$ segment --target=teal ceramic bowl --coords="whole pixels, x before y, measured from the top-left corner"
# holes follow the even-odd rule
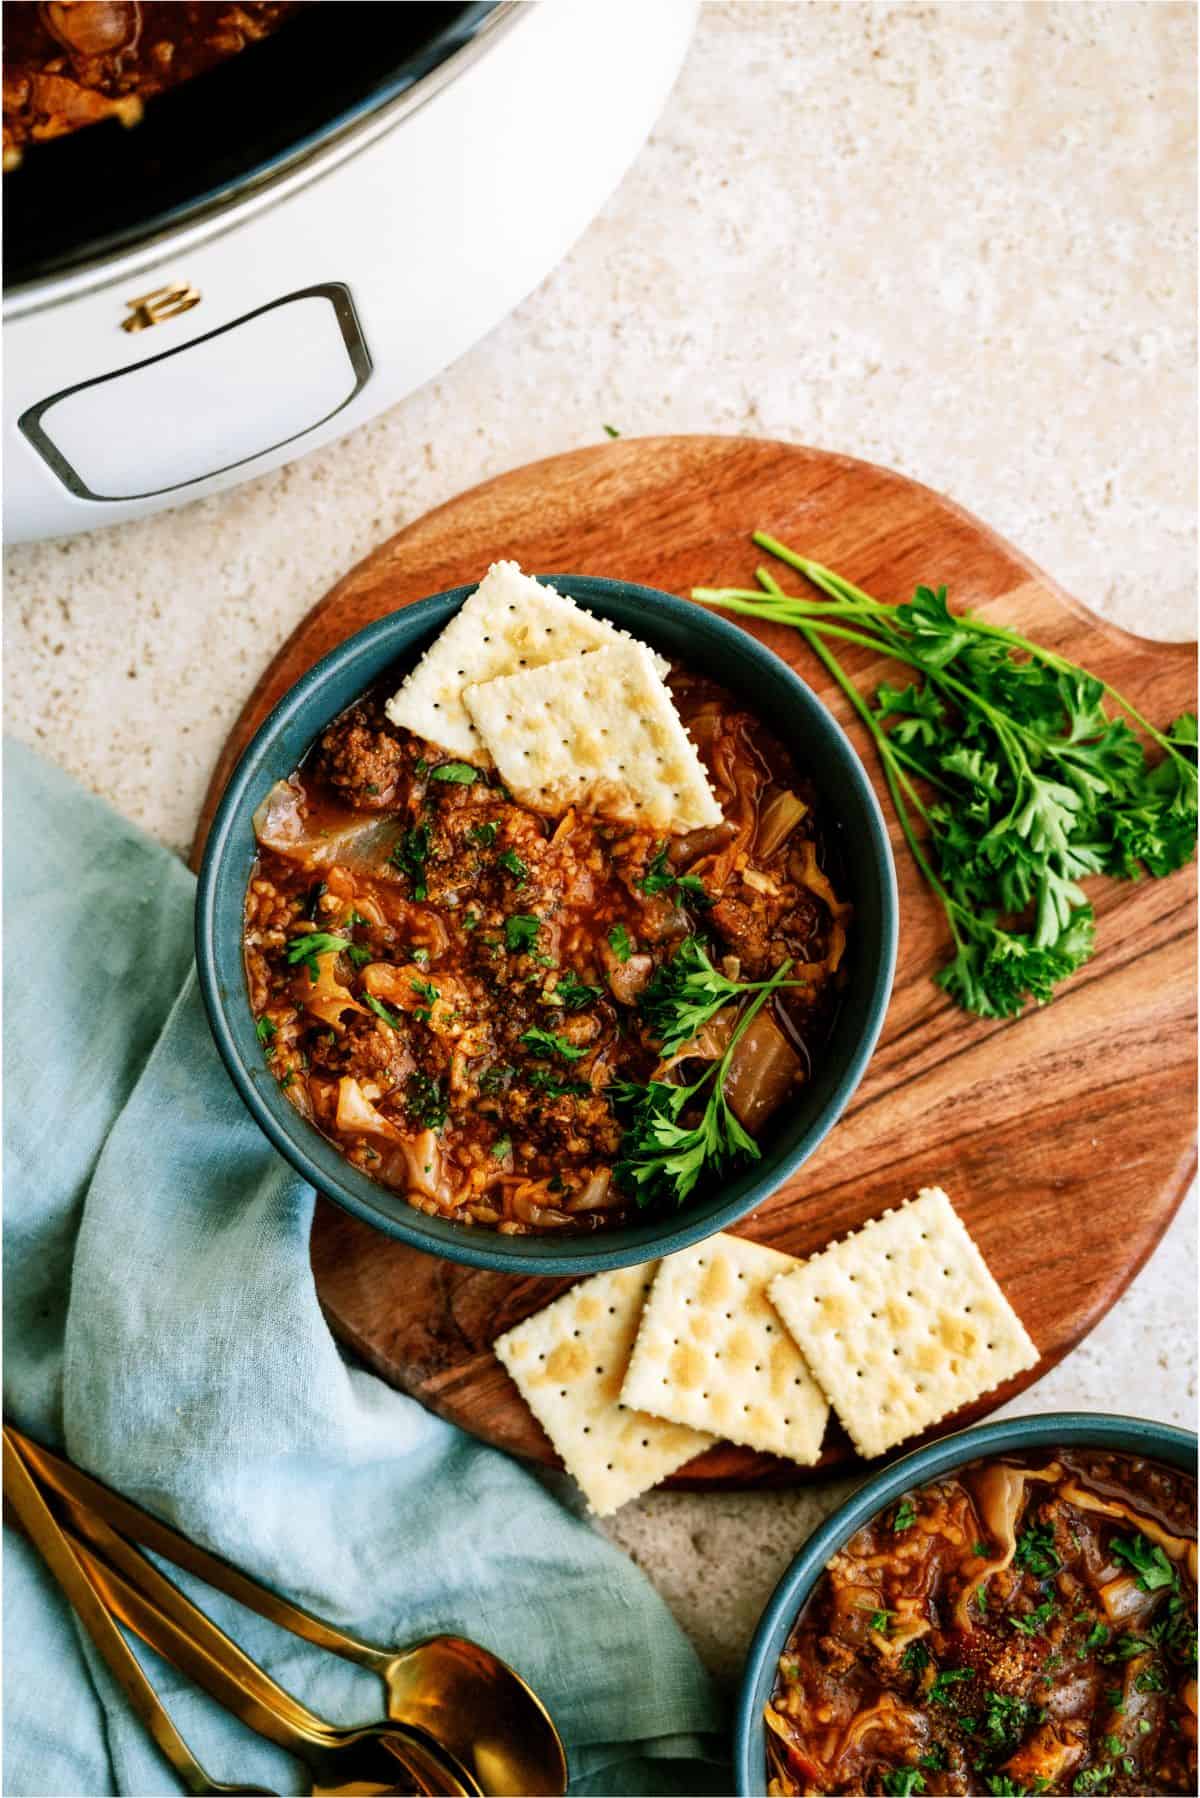
[[[869,779],[852,745],[825,707],[785,663],[728,620],[668,594],[614,580],[554,575],[554,583],[584,606],[729,688],[762,717],[824,794],[829,832],[841,864],[840,883],[855,909],[847,988],[819,1069],[805,1093],[764,1137],[762,1158],[679,1213],[581,1237],[510,1237],[426,1216],[358,1172],[291,1106],[266,1067],[249,1006],[241,948],[244,897],[255,854],[252,814],[274,782],[289,775],[322,729],[377,680],[402,677],[473,589],[463,587],[422,600],[368,627],[323,658],[276,707],[255,736],[234,773],[215,816],[200,873],[196,914],[196,952],[200,986],[217,1046],[239,1093],[270,1141],[308,1181],[354,1215],[417,1248],[462,1263],[515,1273],[574,1276],[642,1262],[699,1241],[749,1213],[808,1158],[839,1117],[860,1080],[884,1022],[898,942],[895,874],[886,828]]]
[[[810,1536],[777,1587],[762,1616],[747,1657],[735,1720],[734,1767],[739,1798],[765,1798],[767,1791],[764,1709],[773,1689],[778,1659],[794,1624],[828,1562],[858,1529],[908,1490],[988,1455],[1065,1447],[1092,1447],[1142,1455],[1195,1474],[1197,1459],[1196,1433],[1151,1421],[1114,1415],[1070,1412],[1038,1415],[984,1424],[944,1438],[913,1452],[871,1477]]]

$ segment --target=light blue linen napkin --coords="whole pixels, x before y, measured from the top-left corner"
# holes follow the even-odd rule
[[[691,1649],[646,1580],[590,1526],[568,1512],[523,1467],[475,1442],[351,1363],[330,1337],[318,1306],[307,1253],[314,1196],[270,1148],[236,1097],[212,1046],[191,967],[192,878],[179,861],[30,752],[10,743],[5,756],[5,1414],[267,1584],[370,1639],[397,1644],[445,1629],[474,1637],[516,1665],[546,1700],[568,1744],[574,1792],[706,1792],[724,1789],[713,1695]],[[23,1538],[5,1528],[4,1788],[10,1794],[157,1794],[179,1790]],[[181,1581],[275,1678],[333,1721],[378,1719],[383,1689],[373,1676],[312,1649],[186,1578]],[[190,1745],[213,1774],[293,1793],[309,1789],[298,1763],[246,1731],[144,1650],[145,1665]]]

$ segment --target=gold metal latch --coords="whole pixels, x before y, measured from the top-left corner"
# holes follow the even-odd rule
[[[125,303],[130,315],[121,321],[121,329],[131,333],[138,332],[184,313],[201,302],[201,292],[190,283],[175,283],[164,286]]]

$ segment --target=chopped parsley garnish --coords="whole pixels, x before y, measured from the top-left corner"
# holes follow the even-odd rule
[[[1029,1637],[1041,1632],[1045,1625],[1058,1609],[1056,1602],[1050,1598],[1025,1615],[1010,1615],[1007,1620],[1012,1628]]]
[[[881,1783],[884,1793],[893,1795],[893,1798],[911,1798],[911,1795],[925,1793],[925,1780],[917,1767],[906,1767],[883,1775]]]
[[[407,829],[393,850],[389,859],[392,865],[411,876],[414,901],[421,902],[427,898],[426,867],[430,842],[430,833],[427,825],[422,824]]]
[[[364,1000],[368,1007],[386,1024],[393,1030],[399,1030],[402,1026],[402,1019],[373,995],[365,993]]]
[[[428,1004],[432,1006],[438,999],[440,995],[437,987],[427,980],[411,979],[410,984],[411,990]]]
[[[544,1056],[557,1055],[569,1061],[576,1061],[583,1058],[588,1052],[586,1048],[575,1046],[561,1036],[535,1026],[524,1032],[519,1039],[521,1044],[535,1053]]]
[[[489,821],[472,825],[468,832],[468,837],[471,842],[481,847],[490,847],[495,841],[498,831],[497,823]]]
[[[570,1081],[560,1081],[551,1074],[549,1070],[539,1066],[529,1071],[528,1082],[530,1086],[550,1097],[577,1096],[591,1095],[592,1089],[586,1082]]]
[[[529,950],[536,941],[540,928],[540,922],[535,916],[524,914],[513,914],[504,919],[505,947],[511,952],[521,952]]]
[[[1087,1652],[1103,1647],[1111,1637],[1111,1628],[1102,1622],[1096,1621],[1093,1625],[1079,1652],[1080,1658],[1084,1657]]]
[[[505,1160],[512,1151],[512,1140],[510,1136],[505,1135],[494,1142],[491,1149],[492,1156],[499,1161]]]
[[[685,895],[697,903],[707,907],[713,903],[699,877],[693,874],[676,875],[669,865],[667,848],[662,844],[652,858],[643,877],[637,884],[646,896],[653,896],[669,891]]]
[[[928,1752],[919,1757],[919,1765],[933,1771],[945,1771],[948,1763],[945,1747],[940,1743],[934,1743]]]
[[[479,776],[479,770],[470,764],[458,761],[451,761],[439,765],[432,770],[430,778],[440,782],[467,785],[473,784]]]
[[[551,1006],[560,1006],[569,1011],[585,1009],[601,996],[601,988],[581,982],[572,971],[567,970],[559,974],[553,991],[543,994],[544,1002]]]
[[[1063,1564],[1053,1545],[1053,1530],[1048,1526],[1035,1525],[1021,1534],[1017,1542],[1014,1558],[1015,1563],[1028,1571],[1037,1579],[1045,1579],[1059,1571]]]
[[[1026,1798],[1030,1788],[1015,1783],[1009,1775],[1003,1774],[989,1775],[985,1782],[987,1792],[997,1798]]]
[[[506,849],[497,858],[497,864],[506,871],[512,874],[519,883],[525,883],[528,879],[528,866],[513,849]]]
[[[1114,1538],[1110,1545],[1112,1554],[1127,1563],[1137,1575],[1137,1584],[1143,1591],[1150,1592],[1174,1585],[1176,1580],[1175,1569],[1162,1547],[1153,1543],[1144,1535],[1140,1533],[1130,1539]]]
[[[485,1070],[481,1075],[477,1083],[479,1092],[486,1095],[493,1095],[505,1089],[515,1074],[515,1069],[509,1065],[497,1064]]]
[[[436,1130],[445,1123],[448,1112],[448,1104],[440,1081],[421,1070],[408,1075],[405,1091],[405,1106],[410,1116],[425,1127]]]
[[[1124,1634],[1115,1640],[1102,1657],[1106,1661],[1127,1661],[1152,1651],[1154,1644],[1146,1639],[1129,1634]]]
[[[1075,1777],[1070,1790],[1075,1794],[1089,1794],[1098,1791],[1115,1777],[1116,1770],[1112,1765],[1091,1767],[1084,1770]]]
[[[626,927],[622,924],[616,924],[609,934],[608,941],[619,962],[623,964],[628,961],[632,952],[632,944]]]
[[[910,1643],[905,1649],[901,1658],[901,1664],[904,1669],[919,1676],[929,1664],[930,1656],[927,1646],[919,1640]]]
[[[726,1075],[739,1042],[774,988],[782,984],[792,964],[787,959],[745,1008],[719,1061],[709,1063],[696,1081],[687,1086],[652,1079],[645,1086],[621,1081],[608,1089],[615,1103],[626,1111],[628,1120],[614,1173],[615,1180],[641,1207],[659,1199],[681,1205],[704,1173],[721,1173],[743,1158],[758,1160],[762,1152],[728,1105],[724,1089]],[[685,1108],[708,1088],[700,1120],[690,1127],[681,1120]]]
[[[917,1513],[914,1505],[910,1499],[906,1498],[896,1507],[891,1526],[894,1533],[902,1533],[911,1528],[915,1521]]]
[[[768,981],[745,983],[728,978],[714,967],[698,937],[686,936],[669,962],[658,967],[639,998],[639,1010],[648,1027],[659,1042],[663,1055],[670,1055],[687,1043],[725,1006],[752,993],[760,993],[781,984],[777,976]]]
[[[1008,1696],[989,1689],[977,1727],[990,1753],[1001,1755],[1011,1753],[1031,1723],[1041,1718],[1039,1708],[1020,1698]]]
[[[1160,1693],[1167,1690],[1168,1683],[1165,1671],[1157,1662],[1153,1662],[1136,1675],[1133,1682],[1134,1688],[1138,1693]]]
[[[889,1611],[880,1609],[873,1612],[870,1618],[869,1627],[871,1631],[885,1636],[889,1634],[891,1615]]]
[[[1193,1667],[1196,1663],[1197,1653],[1196,1631],[1180,1593],[1177,1589],[1169,1597],[1165,1608],[1150,1626],[1147,1633],[1154,1643],[1165,1649],[1173,1658]]]
[[[953,1687],[956,1683],[973,1678],[975,1670],[971,1668],[946,1669],[937,1673],[928,1694],[929,1701],[947,1705],[953,1695]]]
[[[302,964],[306,967],[311,981],[315,985],[319,978],[318,958],[327,953],[348,950],[351,946],[348,938],[323,932],[312,932],[292,939],[287,946],[286,957],[290,965]]]
[[[620,430],[610,424],[605,423],[602,427],[606,434],[611,439],[615,439],[620,438],[622,434]]]
[[[900,825],[918,867],[944,909],[951,953],[937,980],[960,1006],[985,1017],[1017,1016],[1029,1001],[1047,1003],[1058,985],[1091,958],[1096,918],[1079,881],[1093,873],[1128,879],[1166,875],[1193,860],[1197,831],[1196,717],[1185,712],[1164,731],[1154,726],[1113,688],[1057,653],[979,615],[950,612],[945,588],[918,587],[907,604],[882,604],[834,572],[758,531],[753,541],[800,573],[825,596],[789,595],[765,569],[758,574],[761,590],[694,589],[692,598],[795,627],[843,691],[874,738]],[[860,693],[828,643],[860,645],[905,667],[910,685],[880,684],[872,702]],[[935,790],[932,801],[919,788],[925,781]],[[1147,746],[1162,757],[1151,766]]]
[[[270,1018],[263,1016],[256,1020],[255,1031],[259,1043],[265,1046],[269,1045],[277,1033],[277,1026]]]
[[[371,951],[367,948],[350,942],[347,947],[346,952],[353,965],[357,967],[362,967],[373,959]]]
[[[987,1558],[989,1552],[987,1542],[976,1542],[971,1552],[979,1560],[984,1562]]]

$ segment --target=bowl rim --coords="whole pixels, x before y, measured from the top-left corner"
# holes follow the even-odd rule
[[[630,581],[570,573],[537,574],[587,605],[589,597],[631,599],[685,629],[698,622],[792,690],[798,706],[832,744],[835,759],[855,788],[879,890],[880,906],[878,959],[865,1007],[865,1026],[827,1098],[803,1137],[770,1169],[768,1184],[689,1219],[688,1211],[625,1231],[571,1238],[573,1247],[541,1247],[537,1252],[494,1247],[494,1233],[429,1218],[412,1208],[404,1217],[380,1211],[317,1164],[302,1140],[311,1127],[296,1113],[297,1133],[283,1128],[262,1099],[234,1038],[230,1005],[246,998],[242,989],[235,1000],[221,986],[216,912],[225,860],[236,848],[236,831],[262,797],[260,763],[278,736],[309,708],[331,682],[345,682],[361,666],[360,692],[379,676],[381,650],[402,627],[409,641],[454,615],[478,584],[477,580],[411,602],[364,627],[328,651],[286,691],[256,731],[237,762],[214,813],[200,866],[195,907],[195,957],[201,996],[218,1052],[245,1106],[274,1147],[305,1180],[351,1215],[411,1247],[465,1265],[514,1274],[577,1277],[643,1263],[702,1241],[753,1212],[812,1155],[845,1110],[874,1052],[888,1008],[897,959],[899,916],[896,873],[887,827],[876,792],[858,752],[829,708],[786,661],[722,615],[671,594]],[[329,710],[307,735],[310,742],[339,713]],[[448,1235],[430,1233],[440,1221]]]
[[[1116,1413],[1052,1412],[1019,1416],[975,1425],[912,1451],[868,1478],[808,1536],[780,1579],[764,1609],[746,1655],[734,1721],[733,1754],[736,1791],[740,1798],[766,1798],[763,1707],[778,1656],[799,1612],[829,1560],[859,1528],[906,1491],[983,1456],[1043,1446],[1111,1448],[1141,1454],[1192,1470],[1197,1458],[1197,1433],[1175,1425]]]

